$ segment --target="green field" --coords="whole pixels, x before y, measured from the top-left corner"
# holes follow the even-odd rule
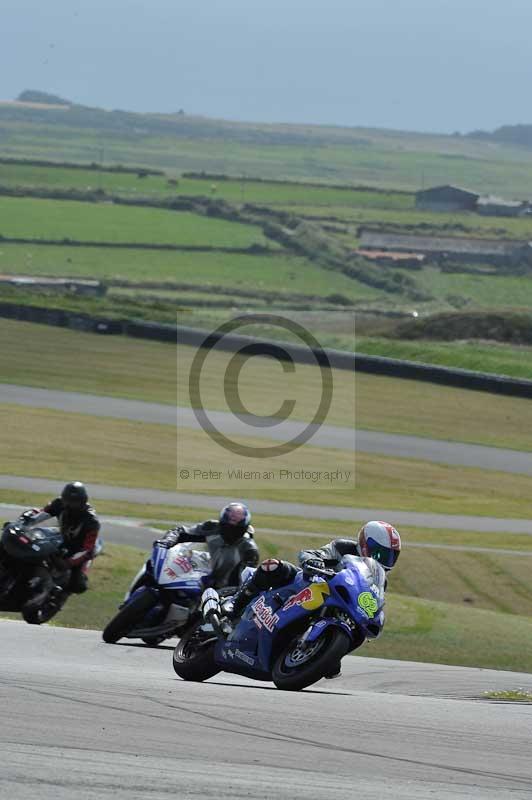
[[[158,209],[122,206],[104,203],[97,204],[72,201],[62,201],[41,199],[0,197],[0,234],[7,237],[36,238],[58,240],[72,239],[84,241],[170,244],[193,246],[232,247],[248,247],[254,244],[268,245],[275,249],[276,244],[266,239],[259,227],[222,220],[203,217],[196,214]]]
[[[449,302],[463,308],[502,309],[500,308],[529,310],[532,306],[532,275],[515,276],[511,275],[486,275],[459,273],[446,273],[435,267],[427,266],[415,274],[416,284],[433,296],[437,300],[443,303]]]
[[[339,293],[352,300],[377,298],[380,294],[377,290],[339,273],[327,271],[303,257],[281,252],[270,255],[231,254],[218,252],[196,253],[86,247],[53,246],[33,244],[9,244],[0,242],[0,274],[30,274],[36,276],[80,277],[104,280],[119,279],[130,281],[162,281],[190,283],[209,291],[210,285],[261,291],[265,290],[323,296]]]
[[[308,204],[286,206],[286,210],[302,216],[336,218],[341,222],[353,228],[353,233],[360,225],[414,235],[470,236],[474,238],[503,238],[527,240],[532,237],[532,220],[528,217],[516,218],[485,216],[472,212],[457,212],[453,213],[433,212],[411,208],[379,209],[359,207],[350,209],[345,204],[314,206]]]
[[[336,188],[325,184],[321,186],[306,185],[302,182],[281,182],[255,181],[247,179],[220,180],[215,178],[196,179],[180,176],[176,179],[159,176],[148,175],[141,178],[134,174],[64,168],[0,163],[0,186],[58,189],[75,189],[83,191],[103,190],[109,194],[176,196],[208,196],[223,199],[236,204],[247,203],[262,204],[270,206],[296,205],[338,206],[348,208],[387,208],[408,209],[414,206],[414,195],[379,191]]]
[[[0,164],[8,184],[26,186],[38,183],[52,189],[73,184],[80,189],[90,188],[96,179],[109,190],[131,192],[144,185],[148,194],[169,189],[178,194],[210,194],[237,204],[246,200],[303,214],[318,212],[325,217],[338,214],[345,224],[328,231],[322,242],[319,226],[315,226],[317,239],[306,259],[297,254],[298,238],[290,254],[285,251],[270,257],[259,255],[230,256],[222,253],[172,253],[156,251],[122,250],[3,244],[0,248],[0,269],[5,273],[49,274],[135,281],[146,279],[189,283],[198,288],[198,312],[187,314],[188,325],[214,326],[231,313],[207,313],[201,309],[202,292],[210,304],[214,286],[240,286],[247,291],[267,290],[304,295],[331,296],[378,311],[412,309],[424,314],[457,308],[528,308],[532,299],[531,276],[450,274],[429,266],[417,272],[365,265],[364,283],[341,273],[357,243],[356,235],[358,224],[459,235],[530,238],[532,223],[529,219],[490,218],[471,213],[443,214],[415,211],[412,195],[380,191],[343,190],[329,186],[305,186],[292,183],[179,178],[176,186],[168,187],[168,178],[61,168]],[[248,247],[256,243],[278,251],[278,243],[266,238],[258,225],[243,224],[182,212],[96,203],[0,197],[0,236],[55,239],[205,247]],[[159,296],[167,305],[154,303],[154,297],[130,292],[130,316],[169,322],[180,296]],[[507,350],[479,369],[497,369],[512,376],[531,376],[531,371],[518,352]],[[322,335],[324,344],[341,347],[347,346],[338,322],[307,317],[310,327]],[[476,360],[476,354],[463,354],[454,346],[448,351],[452,366],[467,367]],[[116,315],[128,316],[121,294],[109,296],[104,311],[114,317],[112,305],[116,297]],[[418,343],[419,360],[432,361],[432,348]],[[326,261],[329,244],[336,253],[334,269]],[[305,306],[305,299],[293,297],[290,306],[296,310]],[[365,322],[358,330],[374,335],[375,324]],[[262,305],[260,297],[246,300],[248,309]],[[386,292],[373,285],[385,279]],[[376,341],[370,346],[383,349]]]

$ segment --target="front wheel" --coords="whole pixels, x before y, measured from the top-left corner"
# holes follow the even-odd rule
[[[214,651],[217,639],[213,636],[205,634],[200,628],[201,622],[186,632],[179,641],[174,651],[173,658],[173,665],[175,673],[184,680],[190,681],[201,682],[212,677],[220,671],[214,660]]]
[[[103,640],[107,643],[115,643],[121,638],[131,631],[135,625],[143,619],[147,612],[157,604],[157,599],[151,591],[144,591],[124,606],[108,624],[104,629],[102,635]]]
[[[37,625],[45,623],[51,620],[61,609],[68,598],[69,594],[64,590],[57,587],[50,592],[43,600],[42,596],[35,598],[30,598],[23,606],[21,610],[23,618],[28,624],[33,624]]]
[[[29,624],[39,625],[50,621],[60,609],[56,604],[49,600],[41,604],[37,605],[26,603],[22,609],[22,615],[25,622]]]
[[[298,691],[316,682],[337,666],[342,657],[350,650],[350,641],[348,635],[338,628],[330,627],[321,636],[309,645],[304,645],[299,637],[292,640],[283,650],[275,661],[272,672],[272,679],[278,689],[293,691]]]

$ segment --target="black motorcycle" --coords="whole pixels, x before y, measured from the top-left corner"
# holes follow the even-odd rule
[[[63,562],[64,546],[63,538],[59,530],[43,527],[26,528],[21,522],[5,523],[0,541],[0,611],[21,612],[25,621],[30,624],[41,624],[50,620],[61,608],[68,596],[66,588],[71,573]]]

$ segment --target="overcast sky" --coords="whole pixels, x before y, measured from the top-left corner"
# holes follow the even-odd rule
[[[52,92],[84,104],[143,111],[177,111],[244,120],[327,123],[444,132],[490,129],[505,123],[532,122],[530,95],[532,72],[532,1],[526,0],[0,0],[0,99],[11,99],[26,87]]]

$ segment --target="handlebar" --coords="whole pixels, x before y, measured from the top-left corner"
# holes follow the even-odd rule
[[[332,578],[336,574],[334,570],[325,568],[326,569],[322,569],[310,567],[304,570],[306,574],[314,576],[314,575],[322,577],[328,579]]]

